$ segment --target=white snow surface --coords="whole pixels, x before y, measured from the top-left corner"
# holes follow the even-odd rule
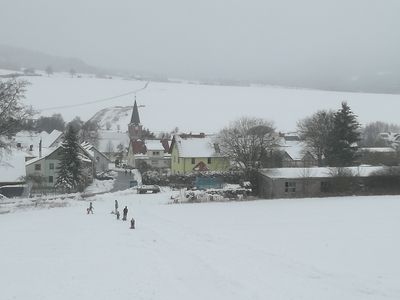
[[[397,123],[400,109],[400,95],[336,92],[268,86],[235,87],[229,86],[215,86],[185,83],[172,83],[150,82],[147,88],[137,93],[137,100],[139,105],[146,105],[139,108],[141,123],[152,131],[169,131],[178,126],[182,132],[206,132],[215,133],[238,117],[247,116],[259,117],[274,121],[277,130],[288,131],[295,129],[297,121],[310,115],[320,109],[339,109],[341,101],[347,101],[352,109],[359,117],[359,121],[364,125],[368,122],[379,120],[391,123]],[[55,74],[49,77],[45,76],[23,77],[32,83],[27,89],[25,102],[34,106],[35,109],[44,109],[41,113],[46,116],[61,112],[67,122],[78,115],[84,120],[89,120],[99,110],[116,106],[133,106],[134,96],[130,95],[110,100],[102,101],[78,107],[59,108],[59,106],[70,105],[99,100],[137,90],[146,84],[142,81],[126,80],[119,78],[107,79],[91,78],[87,76],[71,78],[68,74]],[[127,130],[127,125],[121,124],[121,131]]]
[[[22,178],[26,176],[25,159],[26,153],[23,151],[13,149],[13,152],[0,152],[0,182],[23,182],[24,179]]]
[[[271,178],[305,178],[303,177],[312,178],[320,178],[331,177],[337,173],[338,169],[331,167],[312,167],[310,168],[269,168],[261,169],[261,173]],[[362,165],[355,167],[346,167],[340,169],[349,171],[353,176],[366,177],[373,175],[374,173],[381,172],[388,169],[382,166],[376,166]]]
[[[120,193],[99,195],[86,201],[66,200],[72,205],[60,208],[26,210],[0,215],[0,246],[2,258],[0,265],[1,299],[59,300],[157,299],[200,299],[242,300],[247,299],[374,299],[400,299],[398,255],[400,248],[398,229],[400,225],[400,202],[397,196],[270,200],[235,202],[167,205],[170,193],[138,195],[128,190]],[[114,200],[119,200],[119,208],[129,207],[128,219],[135,217],[136,230],[129,229],[129,222],[117,221],[110,212],[114,209]],[[89,200],[94,203],[94,215],[86,215]]]

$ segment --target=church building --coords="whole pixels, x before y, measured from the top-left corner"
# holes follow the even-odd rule
[[[136,100],[135,100],[130,123],[128,125],[128,130],[130,142],[128,148],[127,163],[129,167],[137,168],[144,163],[153,168],[159,169],[164,168],[170,168],[171,164],[171,156],[169,153],[169,140],[151,139],[145,137],[145,132],[141,123],[140,120],[138,108]]]

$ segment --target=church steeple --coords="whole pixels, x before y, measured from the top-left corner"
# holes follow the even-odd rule
[[[135,98],[135,100],[133,110],[130,123],[128,126],[129,136],[131,141],[135,141],[141,139],[142,139],[142,124],[141,126],[140,121],[137,103]]]
[[[138,125],[140,124],[140,120],[139,115],[137,103],[135,98],[135,100],[133,110],[131,118],[131,122],[130,123],[134,125]]]

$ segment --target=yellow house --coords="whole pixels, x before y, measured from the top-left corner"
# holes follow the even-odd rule
[[[191,134],[185,134],[175,135],[172,141],[170,149],[171,157],[171,170],[172,174],[184,174],[196,171],[224,171],[228,170],[230,164],[228,158],[222,156],[217,145],[213,141],[211,136],[207,136],[202,133],[197,135]]]

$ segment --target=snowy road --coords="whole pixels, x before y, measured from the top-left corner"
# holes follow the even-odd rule
[[[0,216],[0,273],[1,299],[45,299],[181,299],[400,299],[400,270],[397,257],[400,252],[398,233],[400,222],[400,201],[394,197],[354,197],[340,198],[167,205],[169,193],[138,195],[126,191],[98,196],[94,202],[95,214],[86,216],[85,209],[88,203],[76,201],[69,207],[40,210],[21,211]],[[128,222],[117,221],[111,213],[115,198],[119,201],[121,209],[125,204],[129,207],[128,219],[135,216],[137,229],[130,231]]]

